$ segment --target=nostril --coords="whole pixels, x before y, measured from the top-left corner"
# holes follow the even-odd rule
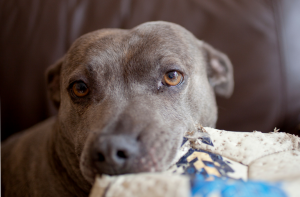
[[[125,151],[123,151],[119,150],[118,152],[117,150],[117,155],[119,158],[126,159],[128,158],[127,153],[126,155]]]
[[[98,161],[103,162],[105,161],[105,158],[103,154],[102,153],[98,153],[97,157],[98,155]]]

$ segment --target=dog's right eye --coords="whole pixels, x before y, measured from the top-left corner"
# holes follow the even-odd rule
[[[82,97],[86,96],[89,92],[89,90],[87,86],[84,82],[75,82],[72,87],[72,90],[74,94],[78,97]]]

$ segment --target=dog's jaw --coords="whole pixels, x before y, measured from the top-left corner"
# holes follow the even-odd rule
[[[99,171],[95,166],[95,164],[91,156],[92,148],[95,143],[95,132],[91,132],[86,142],[80,157],[80,169],[83,176],[90,184],[93,184],[95,179],[96,175],[106,174],[113,175],[128,173],[154,172],[160,172],[168,169],[174,160],[180,147],[182,140],[183,135],[186,128],[180,128],[177,130],[172,130],[173,133],[177,133],[178,138],[173,138],[166,135],[159,136],[157,133],[157,137],[151,137],[147,135],[144,135],[143,139],[139,139],[141,144],[143,144],[141,150],[134,161],[132,162],[132,166],[128,168],[128,166],[126,167],[127,171],[113,172],[113,174],[110,172]],[[154,139],[156,140],[149,140]]]

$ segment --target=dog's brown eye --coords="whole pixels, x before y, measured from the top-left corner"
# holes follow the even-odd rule
[[[87,95],[89,91],[89,90],[85,83],[81,82],[76,82],[75,84],[74,82],[72,89],[74,93],[77,97],[82,97]]]
[[[167,73],[164,75],[164,80],[167,85],[171,86],[175,86],[179,84],[182,80],[183,77],[182,74],[176,71],[172,71]]]

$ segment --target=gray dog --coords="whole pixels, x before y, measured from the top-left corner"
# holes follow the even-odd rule
[[[96,174],[108,174],[112,175],[143,172],[162,171],[169,167],[182,143],[183,136],[186,131],[194,131],[197,124],[205,126],[214,127],[217,119],[217,110],[215,98],[215,93],[226,97],[230,96],[233,90],[233,72],[231,63],[227,57],[207,44],[197,39],[189,32],[181,26],[166,22],[148,22],[129,30],[113,29],[104,29],[86,34],[75,41],[66,55],[47,70],[47,78],[49,95],[58,109],[58,115],[10,138],[2,146],[2,194],[6,196],[87,196],[92,185]]]

